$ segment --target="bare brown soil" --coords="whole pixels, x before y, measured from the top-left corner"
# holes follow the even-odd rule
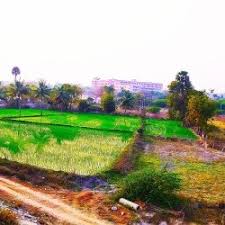
[[[23,205],[29,206],[44,214],[49,215],[50,221],[54,221],[54,222],[50,224],[62,224],[64,223],[81,225],[104,224],[104,225],[111,224],[126,224],[132,219],[132,215],[128,210],[121,207],[122,206],[116,206],[119,208],[115,211],[111,211],[112,204],[107,201],[107,196],[101,193],[96,193],[89,191],[78,192],[74,192],[62,189],[60,190],[55,190],[51,188],[46,188],[42,190],[42,188],[37,188],[29,184],[21,182],[14,178],[9,179],[1,176],[0,179],[0,197],[4,199],[4,195],[10,196],[12,200],[19,201]],[[51,218],[55,218],[55,222],[53,219]]]

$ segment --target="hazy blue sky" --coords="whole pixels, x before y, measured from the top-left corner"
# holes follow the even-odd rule
[[[22,72],[22,78],[29,80],[43,78],[50,82],[72,82],[84,84],[88,84],[95,75],[103,78],[136,79],[146,81],[162,82],[166,86],[171,81],[179,70],[188,70],[196,88],[203,89],[214,88],[225,93],[225,0],[219,0],[94,0],[1,0],[0,5],[0,80],[13,80],[10,69],[15,65],[19,66]]]

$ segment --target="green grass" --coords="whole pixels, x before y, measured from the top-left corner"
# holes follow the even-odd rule
[[[0,157],[19,162],[57,171],[73,172],[78,174],[87,175],[97,174],[110,169],[114,162],[121,154],[132,134],[132,133],[113,132],[105,131],[99,131],[87,129],[55,126],[30,125],[17,123],[4,122],[0,122]]]
[[[147,135],[159,137],[170,138],[174,138],[185,139],[194,140],[196,139],[196,135],[189,129],[185,128],[180,121],[166,120],[158,119],[154,119],[150,118],[152,119],[146,119],[146,121],[145,134]]]
[[[28,117],[14,118],[14,120],[21,121],[38,123],[49,124],[58,124],[75,126],[82,127],[86,127],[102,129],[111,130],[121,130],[134,132],[139,128],[140,124],[140,119],[137,117],[133,117],[102,114],[82,113],[69,113],[53,111],[44,110],[44,115],[48,116],[32,117]],[[12,116],[19,115],[17,110],[13,109],[9,109],[3,110],[3,108],[0,112],[0,117],[8,116]],[[22,109],[22,115],[25,116],[40,115],[40,110],[28,109]]]

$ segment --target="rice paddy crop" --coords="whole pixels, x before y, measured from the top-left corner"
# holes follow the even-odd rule
[[[136,117],[122,116],[102,114],[82,113],[66,113],[54,111],[50,111],[46,110],[43,111],[45,116],[36,116],[40,114],[40,110],[34,110],[26,109],[22,111],[22,116],[32,116],[30,117],[13,118],[14,120],[21,121],[37,123],[50,124],[58,124],[75,126],[82,127],[86,127],[102,129],[107,130],[121,130],[134,132],[139,128],[140,124],[140,119]],[[4,110],[0,111],[0,115],[16,116],[15,115],[19,116],[18,111],[11,109],[7,109],[4,115]],[[37,115],[33,117],[33,115]]]
[[[0,156],[7,159],[48,169],[59,171],[71,172],[84,175],[90,175],[102,173],[112,168],[113,164],[120,156],[132,135],[140,126],[141,122],[138,117],[121,116],[104,114],[78,113],[69,113],[47,110],[43,110],[43,116],[40,116],[40,110],[30,109],[22,109],[20,113],[18,109],[0,109],[0,118],[3,118],[0,122]],[[188,129],[184,128],[180,122],[176,121],[149,119],[146,119],[146,128],[145,132],[147,135],[195,139],[195,135]],[[3,117],[13,117],[6,120]]]
[[[110,169],[115,160],[119,157],[132,134],[119,132],[101,131],[79,128],[56,126],[44,126],[5,122],[0,122],[0,157],[19,162],[57,171],[73,172],[79,174],[86,175],[97,174]]]
[[[180,121],[167,120],[155,119],[146,119],[146,121],[145,134],[147,135],[159,137],[172,138],[176,138],[185,139],[194,140],[196,139],[196,135],[189,129],[184,127]]]
[[[21,111],[18,109],[13,108],[3,109],[4,108],[0,109],[0,118],[6,117],[10,117],[21,116],[19,115],[24,116],[33,116],[40,115],[40,110],[34,109],[22,109]],[[53,114],[58,112],[48,110],[44,110],[44,115]]]

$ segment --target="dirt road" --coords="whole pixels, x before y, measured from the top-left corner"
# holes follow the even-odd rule
[[[65,203],[61,200],[51,196],[51,195],[37,191],[33,187],[32,189],[28,187],[14,181],[8,179],[4,177],[0,176],[0,190],[5,192],[9,195],[13,197],[13,198],[22,202],[26,205],[29,205],[33,207],[37,208],[41,211],[63,222],[76,225],[113,225],[107,221],[101,220],[97,218],[93,215],[86,213]]]

